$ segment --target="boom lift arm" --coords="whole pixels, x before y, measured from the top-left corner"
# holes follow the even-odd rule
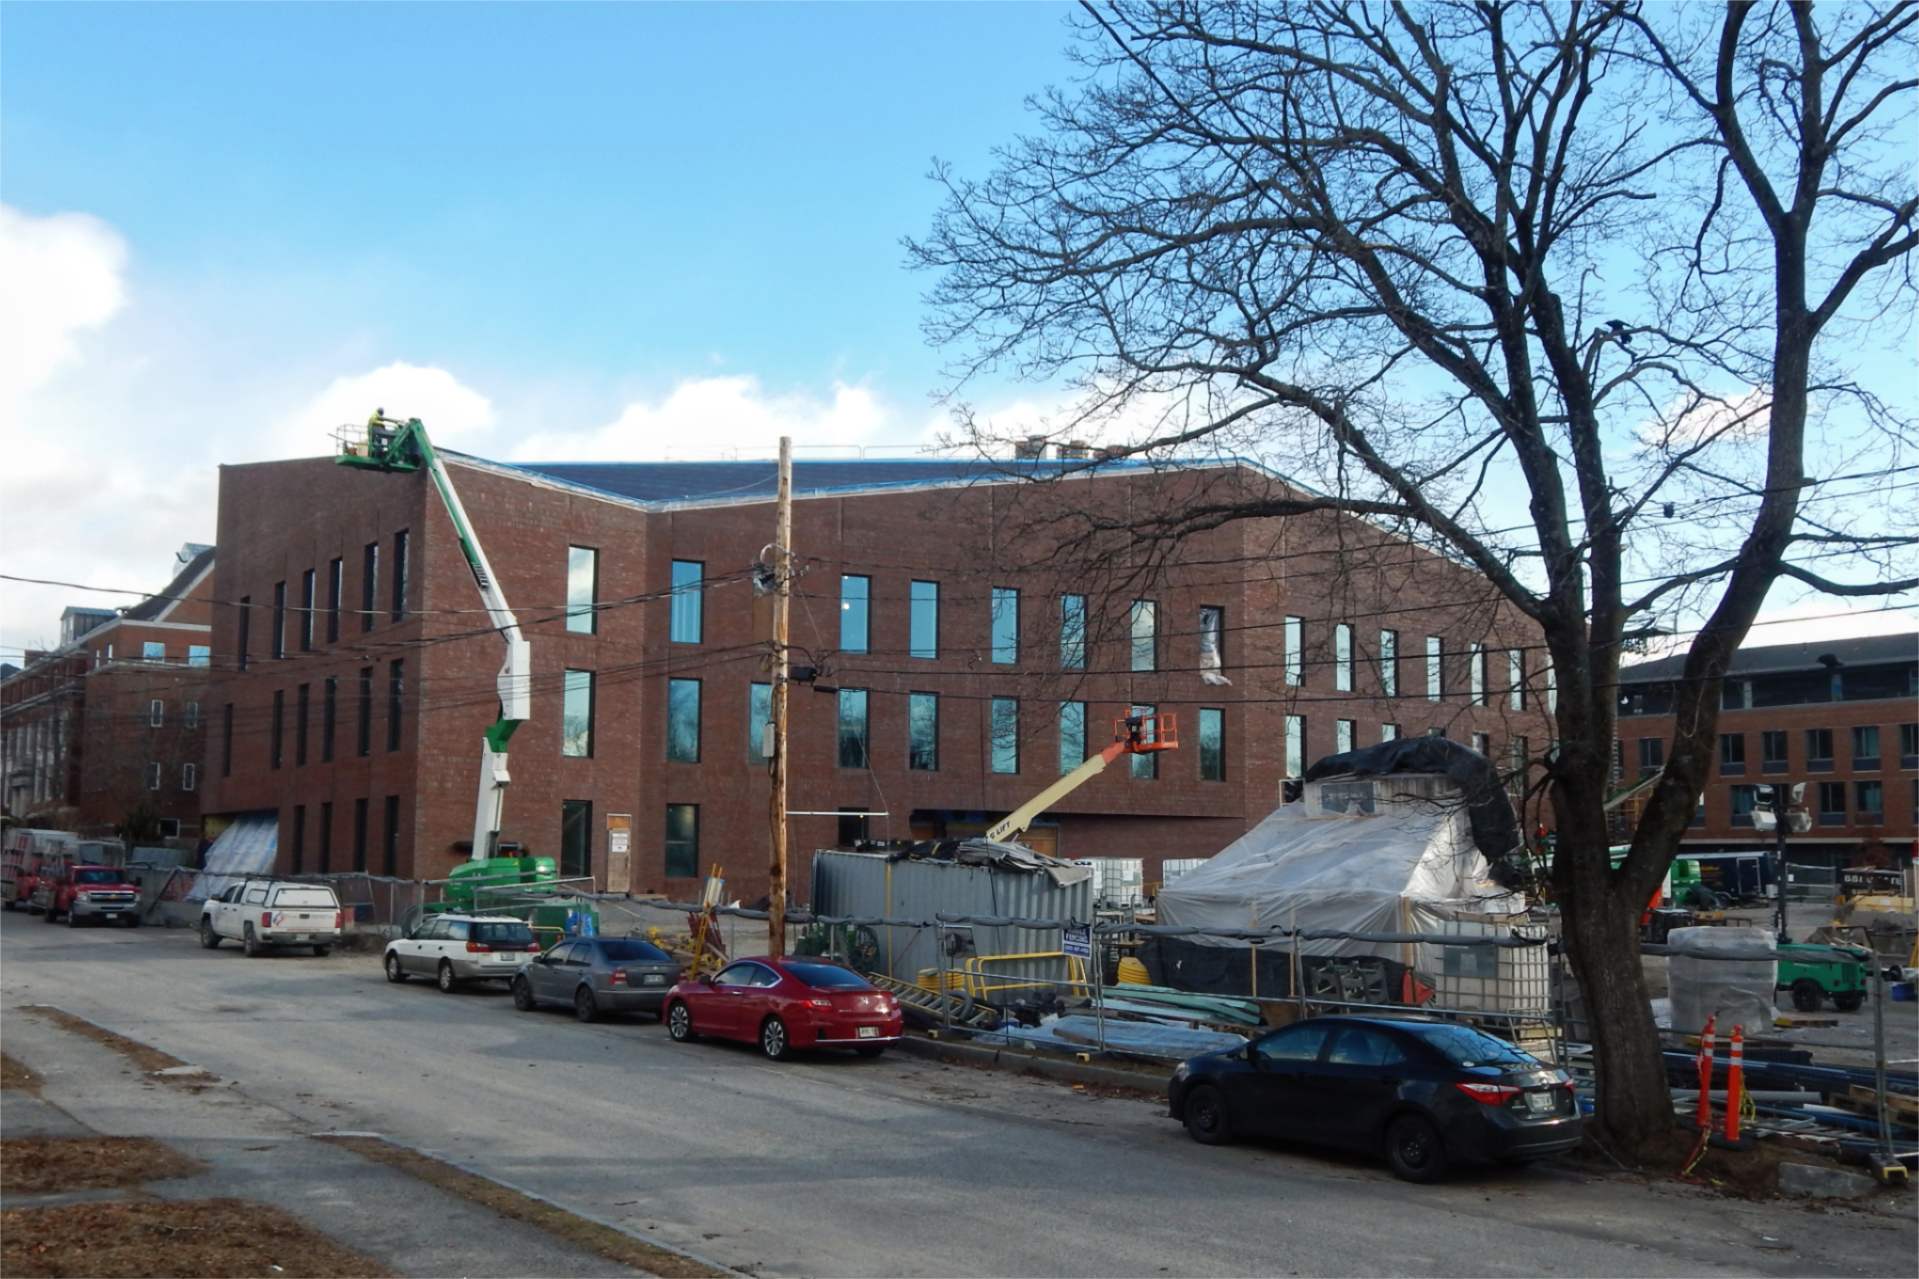
[[[511,780],[508,768],[508,743],[515,730],[530,717],[530,648],[500,588],[445,467],[417,417],[400,421],[386,417],[382,408],[368,420],[365,440],[344,439],[338,463],[388,472],[426,470],[453,523],[463,553],[476,582],[491,625],[498,630],[507,648],[497,680],[501,712],[495,723],[485,730],[473,831],[471,860],[478,862],[497,856],[505,792]]]
[[[1010,841],[1024,833],[1037,817],[1087,781],[1101,773],[1112,761],[1125,754],[1140,754],[1178,748],[1175,715],[1133,715],[1114,721],[1114,741],[1097,754],[1092,756],[986,831],[983,838],[995,842]]]

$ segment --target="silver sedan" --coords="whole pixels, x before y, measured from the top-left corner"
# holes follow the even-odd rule
[[[591,937],[566,939],[523,966],[510,984],[516,1008],[528,1012],[543,1004],[570,1004],[582,1022],[593,1022],[603,1013],[644,1011],[659,1014],[668,990],[680,979],[681,964],[652,943],[632,938]]]

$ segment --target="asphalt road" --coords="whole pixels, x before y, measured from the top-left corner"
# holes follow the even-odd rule
[[[650,1018],[585,1027],[560,1010],[521,1015],[498,988],[442,995],[425,982],[388,985],[373,955],[243,957],[234,947],[206,953],[188,931],[49,928],[25,914],[0,915],[0,1018],[24,1003],[53,1004],[208,1069],[314,1130],[371,1131],[451,1158],[558,1201],[742,1269],[781,1275],[1694,1275],[1910,1275],[1916,1240],[1909,1195],[1868,1210],[1738,1202],[1679,1185],[1550,1169],[1472,1171],[1435,1187],[1410,1187],[1367,1161],[1274,1144],[1197,1147],[1149,1101],[1088,1096],[1056,1083],[891,1055],[876,1062],[829,1054],[774,1066],[743,1045],[674,1045]]]

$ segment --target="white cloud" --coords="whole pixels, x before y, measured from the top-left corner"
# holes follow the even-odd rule
[[[433,441],[451,448],[475,449],[497,417],[488,396],[467,386],[446,369],[397,361],[367,373],[338,377],[304,405],[279,419],[270,429],[248,438],[240,452],[221,457],[225,463],[321,455],[333,450],[332,434],[343,426],[359,429],[376,409],[384,409],[389,417],[421,419]]]
[[[1644,448],[1672,452],[1693,448],[1705,443],[1741,443],[1764,439],[1770,427],[1771,394],[1769,388],[1752,388],[1735,395],[1701,402],[1689,397],[1674,401],[1660,417],[1641,424],[1636,433],[1637,442]]]
[[[110,227],[95,217],[75,212],[37,218],[0,203],[0,422],[10,427],[19,422],[20,400],[78,359],[76,335],[106,323],[125,303],[126,242]]]

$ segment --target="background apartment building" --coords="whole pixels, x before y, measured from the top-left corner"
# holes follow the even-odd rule
[[[1919,806],[1919,634],[1905,634],[1744,648],[1735,656],[1723,688],[1716,767],[1683,848],[1694,852],[1745,851],[1772,846],[1775,836],[1755,831],[1753,815],[1758,786],[1775,782],[1806,783],[1804,805],[1813,823],[1807,833],[1789,837],[1793,861],[1840,866],[1889,856],[1896,865],[1915,857],[1915,816]],[[1645,775],[1664,764],[1672,739],[1672,682],[1682,669],[1683,657],[1670,657],[1622,669],[1618,726],[1620,769],[1625,776]]]
[[[1537,644],[1474,574],[1356,520],[1320,515],[1238,522],[1159,549],[1107,535],[1098,512],[1178,511],[1223,485],[1280,487],[1272,476],[1238,465],[1172,467],[914,460],[798,463],[792,547],[803,569],[792,611],[793,660],[816,673],[791,691],[789,799],[796,893],[805,894],[807,850],[873,839],[975,834],[1111,740],[1111,722],[1136,705],[1177,716],[1181,749],[1121,761],[1052,811],[1030,840],[1065,856],[1137,856],[1155,879],[1161,859],[1208,856],[1272,811],[1284,778],[1319,756],[1403,734],[1443,731],[1509,760],[1544,746],[1546,678]],[[764,894],[768,787],[761,737],[770,697],[767,603],[753,579],[773,529],[771,462],[504,465],[450,456],[453,479],[533,649],[533,717],[514,735],[503,838],[559,859],[567,874],[604,874],[610,818],[632,823],[632,890],[685,894],[712,864],[723,866],[732,897]],[[316,459],[223,468],[217,596],[207,811],[277,814],[280,869],[440,878],[468,852],[480,733],[496,714],[494,679],[501,657],[448,520],[422,474],[376,474]]]

